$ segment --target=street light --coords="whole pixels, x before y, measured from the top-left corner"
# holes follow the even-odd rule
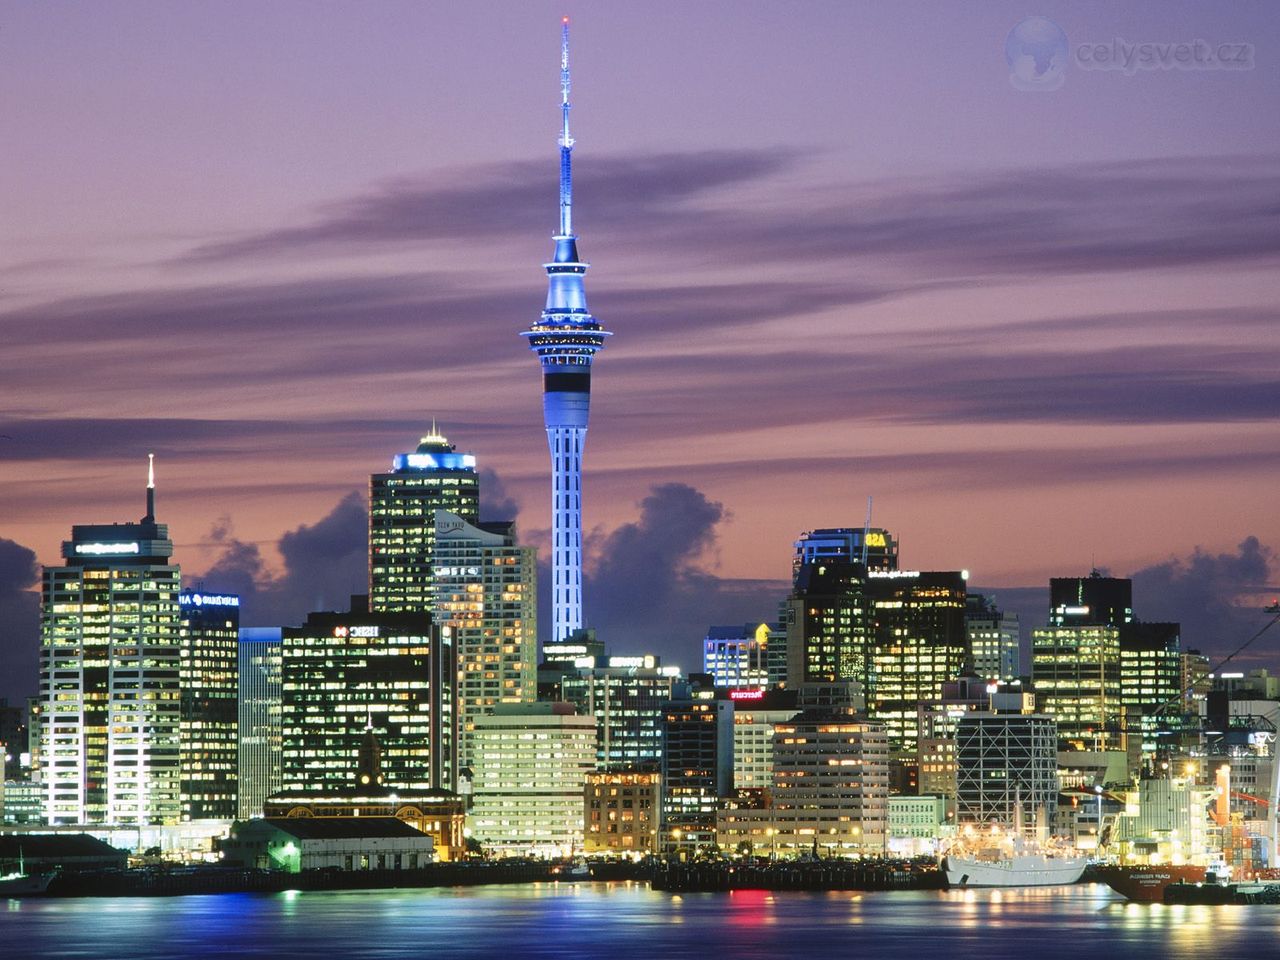
[[[1095,785],[1094,790],[1096,797],[1096,833],[1097,839],[1095,849],[1096,854],[1100,853],[1101,849],[1102,823],[1102,801],[1103,787],[1100,785]]]
[[[766,831],[767,836],[770,838],[771,846],[771,860],[776,860],[776,838],[777,830],[770,826]]]

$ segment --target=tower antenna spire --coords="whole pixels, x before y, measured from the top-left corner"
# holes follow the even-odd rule
[[[562,91],[562,130],[559,142],[561,150],[560,199],[560,219],[558,236],[565,237],[572,236],[572,190],[571,153],[574,141],[570,133],[569,116],[571,107],[570,101],[569,19],[566,15],[562,20],[561,83]]]
[[[148,453],[148,478],[146,492],[146,514],[143,519],[143,522],[154,522],[155,516],[155,488],[154,453]]]

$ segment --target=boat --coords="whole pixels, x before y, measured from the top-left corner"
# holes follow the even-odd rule
[[[0,876],[0,898],[31,896],[37,896],[45,894],[58,873],[57,869],[37,874],[27,874],[25,867],[25,861],[20,846],[17,870]]]
[[[1084,857],[1061,857],[1039,852],[1016,852],[1005,855],[985,856],[981,854],[973,856],[948,854],[943,859],[942,866],[948,886],[955,888],[1057,886],[1077,883],[1085,871],[1086,861]]]
[[[1130,900],[1144,902],[1163,902],[1165,889],[1172,883],[1198,884],[1205,881],[1208,870],[1207,866],[1190,864],[1166,865],[1110,865],[1098,867],[1095,875],[1118,893]]]

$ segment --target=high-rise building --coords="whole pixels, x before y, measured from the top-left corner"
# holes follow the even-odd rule
[[[178,822],[180,815],[180,678],[182,646],[179,605],[180,569],[170,562],[173,549],[167,526],[154,521],[154,473],[149,473],[146,515],[137,523],[73,526],[71,540],[62,543],[64,565],[44,568],[42,588],[40,704],[41,726],[40,756],[45,821],[51,824],[137,825]]]
[[[1021,667],[1020,650],[1020,628],[1018,615],[998,609],[993,600],[981,594],[968,594],[966,610],[966,627],[969,652],[972,668],[978,676],[991,680],[1010,680],[1020,676]]]
[[[806,564],[825,563],[860,563],[870,570],[898,570],[898,543],[889,531],[879,528],[825,528],[804,532],[794,545],[795,549],[792,561],[793,581],[797,578],[801,568]]]
[[[238,819],[263,816],[266,799],[282,788],[282,683],[281,679],[282,629],[276,628],[242,628],[240,632],[239,660],[238,771]]]
[[[680,683],[665,711],[663,725],[661,843],[691,848],[713,843],[715,839],[715,813],[721,799],[730,796],[733,789],[733,743],[734,705],[732,700],[715,698],[713,689],[696,687],[691,683]]]
[[[350,783],[366,732],[371,726],[382,744],[381,766],[389,782],[408,789],[454,790],[456,779],[456,662],[450,628],[433,624],[428,614],[367,612],[363,597],[354,597],[351,613],[312,612],[303,626],[283,628],[281,660],[282,706],[282,789],[289,793],[343,788]]]
[[[470,742],[475,717],[490,711],[497,703],[532,703],[537,696],[536,585],[536,557],[534,549],[517,545],[513,522],[471,524],[456,514],[439,510],[434,515],[435,537],[433,572],[436,622],[451,627],[458,664],[458,713],[461,766],[475,766]]]
[[[1099,625],[1118,626],[1133,620],[1132,594],[1132,581],[1124,578],[1105,577],[1096,569],[1087,577],[1050,578],[1050,626]]]
[[[186,590],[179,595],[182,646],[180,715],[181,761],[181,816],[183,820],[231,820],[237,817],[239,596]]]
[[[929,571],[869,571],[865,594],[873,623],[874,649],[871,684],[867,692],[868,715],[885,724],[892,749],[915,757],[919,735],[917,704],[923,700],[936,700],[941,696],[944,683],[960,675],[968,646],[965,624],[966,574],[962,571],[927,572]]]
[[[471,822],[474,835],[486,849],[498,854],[533,854],[565,856],[582,849],[584,838],[584,787],[587,774],[595,769],[596,734],[594,717],[578,715],[569,703],[540,702],[527,704],[498,704],[492,713],[477,717],[474,735],[476,766]]]
[[[552,640],[563,641],[583,626],[582,573],[582,460],[588,423],[592,361],[609,334],[589,312],[583,282],[588,265],[579,255],[572,223],[571,153],[574,143],[569,130],[570,83],[568,18],[562,26],[560,172],[560,212],[552,261],[544,265],[550,282],[546,305],[539,320],[522,334],[540,358],[543,375],[543,408],[552,466]]]
[[[956,736],[956,802],[958,823],[985,826],[996,825],[1011,828],[1020,821],[1025,835],[1034,836],[1038,826],[1053,823],[1058,793],[1057,760],[1057,729],[1052,717],[1023,711],[1026,701],[1015,697],[1008,712],[977,711],[964,714],[958,721]]]
[[[1119,640],[1120,674],[1120,691],[1127,734],[1141,736],[1143,752],[1150,755],[1173,746],[1171,742],[1160,743],[1160,737],[1172,737],[1183,729],[1185,708],[1182,684],[1183,661],[1180,646],[1180,625],[1176,623],[1136,621],[1121,625]]]
[[[395,455],[392,471],[371,476],[369,520],[369,605],[372,612],[429,612],[432,607],[432,552],[435,541],[435,512],[444,509],[471,523],[477,522],[479,489],[475,456],[461,453],[433,428],[432,433],[422,438],[416,452]]]
[[[567,702],[572,703],[580,714],[595,717],[597,728],[597,766],[604,770],[627,769],[658,764],[662,754],[662,729],[664,712],[680,679],[680,669],[676,666],[664,667],[657,656],[619,656],[594,659],[596,666],[582,666],[564,673],[559,684],[559,695]]]
[[[860,563],[833,561],[802,565],[791,594],[786,603],[787,684],[792,687],[805,683],[856,679],[869,693],[872,677],[873,630],[866,595],[866,571]]]
[[[786,634],[780,623],[749,623],[741,625],[709,627],[703,643],[703,671],[711,676],[716,687],[731,689],[765,689],[776,680],[771,676],[769,650],[772,639]]]
[[[734,703],[734,787],[736,791],[751,790],[767,790],[772,787],[774,768],[774,733],[777,724],[792,719],[799,711],[795,689],[775,689],[767,691],[731,691],[730,696]]]

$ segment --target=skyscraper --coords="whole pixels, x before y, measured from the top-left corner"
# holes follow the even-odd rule
[[[580,259],[572,226],[571,152],[574,142],[569,130],[570,86],[568,17],[562,25],[560,173],[560,215],[552,262],[544,264],[550,282],[546,305],[538,322],[522,334],[542,362],[544,394],[543,408],[552,466],[552,572],[553,641],[562,641],[583,626],[582,575],[581,466],[589,415],[590,373],[593,358],[609,334],[588,311],[583,281],[588,264]]]
[[[180,814],[180,569],[169,562],[173,549],[166,525],[156,523],[154,513],[154,472],[149,470],[145,516],[137,523],[72,526],[72,538],[61,546],[66,565],[44,568],[42,590],[40,705],[44,819],[51,824],[137,825],[178,822]]]
[[[471,524],[456,514],[441,510],[436,512],[434,561],[435,622],[452,628],[458,667],[457,705],[460,735],[460,766],[475,766],[471,746],[476,716],[490,712],[495,705],[527,703],[537,700],[536,627],[536,558],[534,548],[518,546],[513,522]]]
[[[181,761],[181,816],[183,820],[233,819],[237,816],[239,596],[185,590],[179,597],[182,642],[180,715]]]
[[[472,454],[460,454],[433,426],[432,432],[423,438],[414,452],[394,456],[392,472],[372,475],[370,489],[369,536],[370,611],[375,612],[429,612],[432,607],[431,555],[435,540],[435,510],[447,510],[474,524],[477,519],[479,490],[476,460]]]
[[[282,711],[282,629],[277,628],[242,628],[240,632],[239,657],[239,682],[238,819],[261,817],[267,797],[281,789],[282,763],[281,715]]]

